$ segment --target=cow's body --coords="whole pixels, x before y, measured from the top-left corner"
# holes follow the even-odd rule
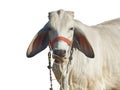
[[[86,58],[86,56],[78,50],[74,48],[73,59],[71,62],[72,62],[68,70],[70,71],[67,73],[67,77],[65,76],[63,76],[66,83],[68,88],[70,88],[67,90],[119,90],[120,88],[120,19],[115,19],[117,20],[114,20],[107,22],[94,26],[91,27],[85,26],[85,28],[87,28],[86,35],[91,44],[94,48],[95,56],[95,58]],[[61,66],[57,65],[59,64],[54,64],[53,71],[56,76],[57,79],[60,83],[61,78],[62,78],[61,74],[62,72],[60,69]],[[84,25],[80,23],[79,22],[79,27],[80,25]],[[87,34],[88,32],[88,36]]]

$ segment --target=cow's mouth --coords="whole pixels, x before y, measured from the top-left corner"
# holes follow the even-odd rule
[[[64,59],[66,59],[66,57],[62,57],[55,54],[52,55],[53,59],[55,59],[55,61],[54,62],[58,64],[63,63]]]

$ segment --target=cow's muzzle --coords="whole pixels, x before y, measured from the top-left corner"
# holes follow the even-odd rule
[[[65,58],[66,60],[66,50],[53,50],[53,56],[52,54],[53,58],[54,60],[55,58],[55,62],[58,63],[62,63]]]

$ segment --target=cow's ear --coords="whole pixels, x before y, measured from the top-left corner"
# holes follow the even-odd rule
[[[26,54],[28,56],[26,57],[31,57],[35,55],[45,49],[49,43],[48,34],[48,32],[49,28],[47,23],[35,36],[29,46]]]
[[[94,53],[93,49],[87,38],[83,32],[83,29],[82,31],[80,25],[77,25],[78,22],[76,22],[76,25],[74,35],[74,43],[75,45],[78,49],[79,50],[84,53],[87,57],[94,58],[95,54],[94,56]]]
[[[79,50],[84,53],[87,57],[94,58],[94,52],[88,40],[87,39],[84,35],[77,31],[75,31],[74,38],[74,42]]]

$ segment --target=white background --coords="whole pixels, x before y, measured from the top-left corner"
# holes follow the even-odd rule
[[[60,9],[70,10],[75,12],[75,18],[88,25],[94,25],[107,20],[120,17],[120,0],[1,0],[0,3],[0,90],[49,90],[49,71],[47,68],[48,63],[47,58],[47,53],[49,50],[48,48],[34,57],[32,58],[27,58],[26,55],[26,51],[28,47],[29,44],[34,36],[44,25],[48,20],[48,12]],[[58,90],[59,86],[55,79],[53,83],[54,90]]]

